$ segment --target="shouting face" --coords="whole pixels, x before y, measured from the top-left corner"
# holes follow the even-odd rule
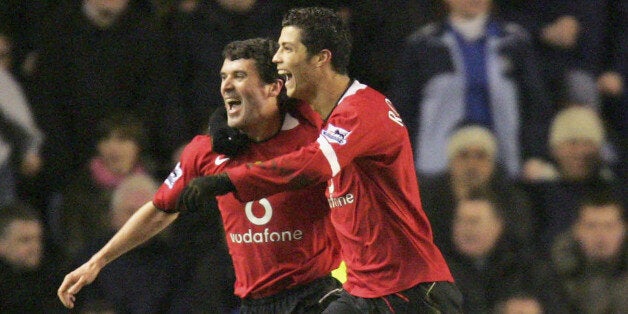
[[[261,78],[255,64],[255,60],[251,59],[242,59],[232,60],[226,59],[221,69],[221,93],[227,113],[229,126],[240,130],[254,137],[258,129],[262,129],[265,125],[266,117],[272,116],[278,110],[276,101],[275,100],[281,88],[281,81],[270,83],[265,83]]]
[[[301,30],[293,26],[287,26],[282,29],[279,41],[279,48],[273,58],[273,62],[277,64],[278,73],[284,77],[286,82],[285,85],[288,96],[299,99],[306,100],[314,94],[314,89],[316,81],[316,77],[315,73],[316,65],[313,57],[308,52],[306,47],[301,41]]]

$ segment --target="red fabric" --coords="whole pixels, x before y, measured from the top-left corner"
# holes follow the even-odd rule
[[[298,286],[330,274],[340,263],[338,244],[329,217],[329,210],[324,194],[325,184],[320,184],[309,188],[292,192],[286,192],[248,202],[239,202],[231,193],[217,198],[223,221],[226,239],[233,262],[236,275],[235,294],[243,298],[248,297],[258,298],[272,295],[284,290]],[[197,136],[183,151],[180,163],[160,188],[154,199],[154,204],[163,210],[170,211],[174,210],[178,196],[189,181],[198,176],[218,173],[230,168],[252,162],[264,160],[290,152],[313,141],[318,133],[318,128],[301,118],[301,123],[293,129],[280,131],[273,139],[252,145],[246,154],[225,160],[225,156],[211,152],[211,139],[207,136]],[[304,112],[312,111],[305,103],[301,108]]]
[[[331,218],[341,244],[343,258],[347,265],[347,281],[344,286],[348,292],[359,297],[374,298],[405,290],[422,282],[439,281],[454,281],[441,253],[433,242],[431,227],[421,206],[418,184],[414,168],[412,152],[407,131],[391,103],[380,93],[356,81],[348,90],[331,114],[321,132],[317,142],[290,154],[262,163],[229,169],[227,173],[237,189],[237,197],[242,200],[258,199],[282,190],[298,188],[306,183],[327,181],[328,187],[326,192],[331,209]]]

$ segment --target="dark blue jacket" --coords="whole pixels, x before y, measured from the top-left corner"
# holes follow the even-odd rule
[[[407,39],[395,71],[389,94],[409,130],[415,151],[415,159],[418,171],[427,175],[443,171],[447,164],[446,149],[447,139],[454,127],[465,118],[465,102],[466,82],[461,53],[453,33],[444,22],[427,25],[414,33]],[[527,32],[516,24],[495,21],[497,33],[487,38],[486,65],[491,114],[493,118],[494,131],[498,139],[499,161],[510,176],[516,176],[520,169],[522,160],[529,157],[545,155],[547,129],[554,112],[554,108],[547,95],[540,75],[539,62]]]

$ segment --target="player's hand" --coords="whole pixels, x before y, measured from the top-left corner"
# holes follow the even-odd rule
[[[93,282],[99,273],[101,268],[91,261],[89,261],[65,276],[64,279],[57,292],[58,297],[65,307],[72,309],[75,305],[76,295],[83,287]]]
[[[192,212],[203,209],[208,207],[212,200],[218,195],[222,195],[236,190],[235,188],[226,174],[222,173],[217,175],[199,177],[192,180],[188,184],[184,189],[179,197],[177,207],[179,211],[188,211]]]

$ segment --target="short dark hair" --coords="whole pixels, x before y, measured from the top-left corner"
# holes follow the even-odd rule
[[[8,227],[13,222],[17,220],[34,221],[41,222],[41,218],[37,211],[36,212],[33,208],[26,204],[18,202],[14,202],[7,205],[0,207],[0,238],[4,237]]]
[[[618,194],[619,192],[615,190],[611,187],[601,182],[599,185],[585,193],[584,194],[579,202],[578,213],[578,219],[582,214],[582,212],[585,207],[596,207],[615,206],[619,209],[619,213],[623,221],[626,222],[626,218],[625,205],[621,198]]]
[[[96,127],[96,136],[98,141],[104,140],[114,135],[125,139],[129,139],[135,141],[141,149],[146,148],[147,138],[147,132],[143,120],[139,118],[134,114],[127,112],[113,111],[99,121]]]
[[[231,42],[225,46],[222,54],[224,59],[234,60],[243,59],[254,59],[258,71],[261,79],[266,83],[274,83],[279,77],[276,66],[272,61],[273,56],[278,49],[278,44],[276,41],[265,38],[252,38],[254,39],[249,39]]]
[[[322,7],[308,7],[304,8],[296,8],[289,10],[282,20],[282,27],[292,26],[301,29],[301,41],[305,46],[310,56],[315,54],[324,49],[330,50],[332,54],[332,66],[338,73],[347,74],[352,46],[351,34],[348,26],[336,12],[331,9]]]
[[[497,194],[492,190],[488,188],[475,188],[471,189],[466,197],[464,197],[464,200],[469,201],[485,201],[491,204],[495,214],[499,219],[504,220],[505,216],[503,205],[500,200]]]

